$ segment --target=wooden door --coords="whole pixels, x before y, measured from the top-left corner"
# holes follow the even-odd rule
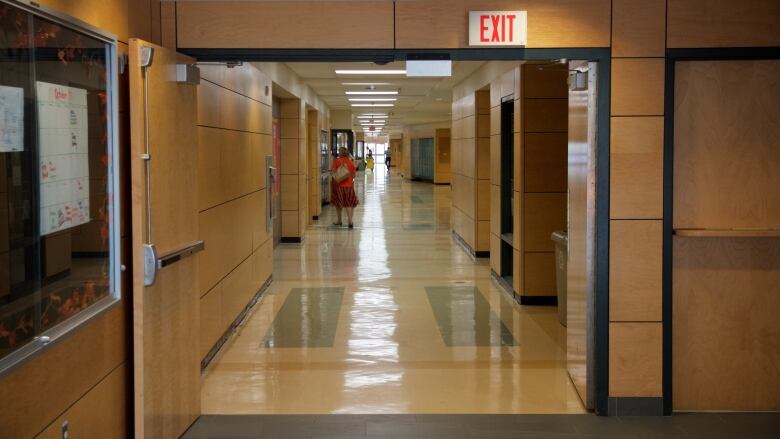
[[[200,366],[198,354],[199,318],[198,275],[197,257],[188,257],[187,248],[198,240],[196,117],[197,113],[196,84],[177,81],[177,65],[194,64],[193,59],[141,40],[131,39],[129,63],[131,133],[133,270],[134,398],[136,438],[178,438],[200,414]],[[152,243],[157,251],[156,262],[185,249],[184,253],[168,260],[169,265],[158,269],[153,284],[145,283],[144,247]],[[142,52],[152,47],[153,55],[150,66],[142,68]]]

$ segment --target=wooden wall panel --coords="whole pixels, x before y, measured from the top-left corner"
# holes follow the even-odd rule
[[[523,213],[524,225],[522,237],[522,246],[525,252],[554,252],[554,245],[550,237],[553,231],[566,229],[566,220],[567,198],[566,193],[529,193],[524,194]]]
[[[609,280],[610,290],[610,321],[662,321],[662,220],[624,220],[610,222],[610,276]]]
[[[777,314],[780,309],[780,246],[777,238],[687,238],[675,237],[674,241],[673,312],[673,403],[676,410],[778,410],[780,406],[780,375],[776,372],[780,366],[780,321]]]
[[[524,189],[528,192],[567,192],[568,160],[568,140],[567,133],[529,133],[524,136],[523,168],[524,172]]]
[[[662,397],[662,323],[633,323],[621,322],[619,323],[610,323],[609,376],[609,397]]]
[[[526,251],[523,255],[524,265],[523,263],[524,271],[523,275],[524,281],[524,289],[520,294],[531,296],[557,296],[555,280],[555,257],[554,253],[550,252],[535,253]]]
[[[591,47],[606,47],[610,45],[610,0],[591,0],[585,8],[581,2],[574,0],[452,0],[448,1],[432,0],[398,0],[395,7],[396,13],[396,47],[401,48],[459,48],[468,47],[468,10],[528,10],[528,48]]]
[[[77,18],[94,26],[108,31],[115,34],[120,42],[128,43],[128,33],[130,21],[127,14],[132,14],[132,21],[134,30],[148,29],[149,23],[148,5],[131,4],[131,0],[41,0],[37,2],[60,12]],[[140,35],[131,35],[135,37]]]
[[[523,124],[525,133],[534,132],[567,132],[568,128],[568,99],[525,99],[523,105]]]
[[[612,0],[612,57],[661,57],[665,56],[666,10],[667,0]]]
[[[667,47],[672,48],[715,47],[741,47],[780,46],[780,27],[776,24],[780,23],[780,4],[775,0],[748,0],[737,2],[730,0],[668,0],[668,12]]]
[[[128,401],[127,396],[127,385],[129,377],[128,366],[124,363],[112,371],[79,400],[71,406],[41,433],[35,438],[44,439],[62,439],[62,423],[68,421],[68,432],[71,437],[96,438],[130,438]]]
[[[637,116],[664,115],[664,58],[643,58],[641,59],[616,59],[612,60],[611,105],[611,115],[616,116]]]
[[[345,48],[394,48],[393,29],[394,24],[393,1],[343,1],[298,1],[294,2],[260,1],[215,1],[181,2],[177,5],[178,27],[178,43],[180,48],[320,48],[326,49]]]
[[[49,347],[45,353],[37,356],[0,380],[0,394],[13,397],[13,403],[4,404],[0,414],[0,424],[4,436],[11,438],[32,437],[45,429],[47,425],[63,413],[67,408],[87,394],[89,390],[129,358],[127,315],[127,298],[122,305],[114,308],[81,327],[72,335]]]
[[[741,227],[780,228],[780,152],[780,133],[778,129],[780,93],[780,60],[768,61],[707,61],[678,63],[676,74],[675,131],[675,150],[674,227],[725,229]]]
[[[223,334],[224,330],[220,321],[222,313],[221,309],[222,289],[222,284],[220,283],[210,290],[200,298],[200,329],[199,352],[200,358],[204,358]]]
[[[664,122],[663,117],[615,117],[611,119],[610,186],[610,218],[641,219],[658,219],[663,217],[663,148]]]

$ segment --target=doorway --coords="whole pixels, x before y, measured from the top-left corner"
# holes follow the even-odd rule
[[[449,213],[443,214],[442,204],[449,204],[445,199],[450,196],[454,199],[457,195],[455,187],[462,187],[461,183],[455,182],[457,176],[453,176],[453,187],[451,196],[448,188],[443,188],[446,192],[427,186],[427,183],[422,183],[399,181],[397,189],[401,197],[409,196],[408,200],[402,199],[411,207],[407,218],[402,217],[392,219],[399,222],[391,222],[388,217],[382,216],[386,207],[381,204],[374,204],[375,209],[369,212],[367,208],[363,217],[367,225],[371,224],[376,227],[366,227],[365,231],[361,230],[355,235],[345,235],[339,230],[329,230],[326,224],[322,225],[322,230],[317,230],[318,235],[311,234],[309,238],[314,237],[315,242],[324,246],[316,248],[331,248],[331,251],[338,251],[338,257],[353,257],[346,249],[351,248],[356,254],[369,260],[377,255],[383,255],[390,260],[397,256],[406,254],[404,252],[392,254],[387,244],[392,241],[401,239],[400,232],[414,230],[418,231],[427,230],[439,231],[443,229],[449,235],[451,228]],[[514,299],[511,295],[507,297],[499,295],[500,291],[490,282],[488,276],[487,283],[483,281],[465,280],[467,286],[474,285],[480,293],[463,291],[456,289],[447,290],[448,297],[463,297],[472,309],[482,315],[486,316],[487,328],[487,343],[504,343],[508,341],[501,334],[506,335],[505,329],[511,334],[513,330],[509,327],[502,329],[502,321],[505,326],[507,321],[517,325],[523,325],[520,320],[512,320],[517,316],[511,311],[517,304],[508,299]],[[274,325],[274,320],[280,316],[281,309],[287,306],[288,300],[293,300],[300,304],[306,303],[310,310],[316,310],[321,313],[332,313],[325,308],[333,306],[333,300],[323,304],[322,301],[329,292],[322,290],[314,295],[306,291],[296,291],[295,288],[310,288],[304,285],[290,288],[295,279],[292,271],[286,272],[282,271],[279,277],[275,277],[279,290],[268,290],[272,292],[264,299],[269,301],[265,303],[274,304],[262,315],[266,331]],[[508,209],[510,216],[511,233],[516,233],[514,224],[513,205],[515,198],[515,185],[514,176],[515,172],[514,168],[504,169],[507,164],[512,165],[517,162],[515,155],[514,142],[515,136],[512,130],[509,131],[507,146],[502,145],[502,155],[506,159],[501,161],[500,169],[502,182],[501,187],[507,187],[511,195],[502,197],[501,209],[504,215]],[[441,323],[436,314],[440,302],[436,302],[440,291],[435,289],[442,285],[430,285],[431,290],[423,290],[428,301],[426,307],[413,307],[408,309],[427,310],[433,313],[421,319],[428,319],[429,323],[440,325]],[[318,263],[333,269],[332,261],[338,260],[335,254],[333,260],[322,259],[316,264],[307,263],[307,270],[313,269],[315,276],[311,278],[312,272],[307,271],[303,273],[299,271],[295,274],[300,278],[302,274],[307,278],[320,282],[325,279],[317,277],[322,274],[321,268],[317,268]],[[349,312],[350,307],[341,305],[351,303],[345,299],[351,299],[353,304],[362,297],[356,294],[351,296],[348,290],[341,293],[341,299],[337,308],[344,312]],[[515,121],[514,102],[501,104],[501,120]],[[291,248],[282,247],[279,253],[280,261],[302,257],[301,250],[296,249],[294,253]],[[508,274],[515,271],[515,252],[513,248],[504,259],[506,265],[502,271]],[[370,279],[375,275],[382,280],[382,276],[370,270],[368,266],[362,265],[359,258],[356,263],[358,270],[362,269],[369,270],[362,273]],[[381,201],[382,195],[376,192],[372,194],[369,185],[376,184],[372,182],[365,182],[366,195],[365,204],[368,205],[368,196],[374,196]],[[352,324],[340,320],[337,316],[335,322],[336,332],[332,334],[337,341],[339,336],[338,329],[344,325],[350,326]],[[453,134],[452,154],[454,162],[457,149],[463,146],[458,142],[462,137],[458,138]],[[334,140],[341,138],[344,144],[348,144],[349,134],[340,132],[341,136],[334,136]],[[391,291],[402,287],[398,285],[381,285],[377,288],[387,288]],[[454,266],[450,260],[450,263],[441,267],[441,272],[446,273]],[[604,118],[604,112],[600,112],[592,118],[595,123]],[[384,300],[389,298],[379,294],[369,297],[373,300]],[[460,330],[457,319],[453,320],[454,326],[443,330]],[[304,253],[316,252],[315,248],[304,247]],[[399,307],[400,302],[388,302],[386,306]],[[598,279],[594,279],[594,295],[597,294]],[[599,345],[594,342],[600,338],[594,333],[593,337],[595,349]],[[333,285],[318,286],[318,288],[339,288]],[[362,350],[363,355],[370,355],[371,349]],[[604,188],[604,182],[597,182],[596,187]],[[480,297],[487,298],[487,307],[481,301]],[[414,153],[411,149],[409,156],[411,162],[414,158]],[[264,339],[269,335],[257,333],[258,337]],[[606,140],[600,139],[601,143],[596,144],[604,147]],[[450,281],[458,280],[458,276],[452,275]],[[594,307],[598,305],[599,301],[595,298],[593,299]],[[484,336],[476,334],[473,339],[477,340]],[[461,262],[461,256],[456,256],[454,261]],[[305,358],[300,358],[300,364],[306,364]],[[439,192],[446,193],[446,196],[438,197]],[[445,283],[444,279],[440,278],[437,283]],[[264,352],[268,356],[273,357],[273,353]],[[491,338],[492,334],[498,334],[497,338]],[[443,328],[439,326],[439,337]],[[281,347],[274,345],[273,349],[280,349]],[[451,221],[457,221],[454,214]],[[468,159],[460,158],[464,162],[468,162]],[[600,101],[599,105],[603,105],[605,101]],[[569,381],[562,381],[562,386]],[[290,383],[297,382],[291,378]],[[438,388],[443,391],[445,386]],[[391,300],[401,300],[396,297]],[[599,247],[594,243],[593,248]],[[369,246],[364,249],[362,245]],[[446,217],[446,222],[441,219]],[[370,247],[372,252],[367,252]],[[505,152],[503,148],[509,148]],[[470,160],[475,161],[476,157]],[[554,318],[557,324],[557,317]],[[602,203],[601,208],[605,208]],[[312,233],[310,229],[307,233]],[[510,284],[515,284],[513,280]],[[493,300],[498,301],[493,304]],[[258,311],[263,312],[262,308]],[[492,324],[498,326],[490,326]]]

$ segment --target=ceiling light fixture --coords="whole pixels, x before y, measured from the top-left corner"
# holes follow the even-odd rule
[[[373,116],[380,117],[385,117],[389,116],[385,113],[363,113],[357,117],[369,117]]]
[[[344,70],[335,70],[335,74],[346,75],[405,75],[407,70],[397,69],[373,69],[369,70],[363,69],[346,69]]]
[[[387,85],[391,85],[391,83],[383,82],[347,82],[345,83],[341,83],[341,85],[348,86],[368,86]]]
[[[348,100],[352,102],[392,102],[397,101],[397,98],[349,98]]]
[[[385,119],[389,117],[386,115],[358,115],[357,118],[362,119]]]
[[[345,94],[348,95],[397,95],[400,93],[397,91],[346,91]]]
[[[351,104],[352,107],[394,107],[394,104]]]

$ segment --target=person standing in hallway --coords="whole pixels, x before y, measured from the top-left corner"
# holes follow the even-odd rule
[[[391,151],[389,147],[388,147],[385,152],[385,164],[387,168],[388,174],[387,174],[389,177],[389,171],[391,167]]]
[[[349,229],[354,227],[353,218],[353,210],[358,204],[358,200],[354,188],[354,178],[356,174],[356,167],[350,158],[348,150],[342,146],[339,150],[339,156],[331,165],[332,176],[339,167],[344,166],[349,171],[349,175],[341,181],[337,181],[332,177],[331,203],[336,208],[337,214],[337,220],[333,225],[338,226],[343,225],[342,220],[342,210],[346,209]]]

